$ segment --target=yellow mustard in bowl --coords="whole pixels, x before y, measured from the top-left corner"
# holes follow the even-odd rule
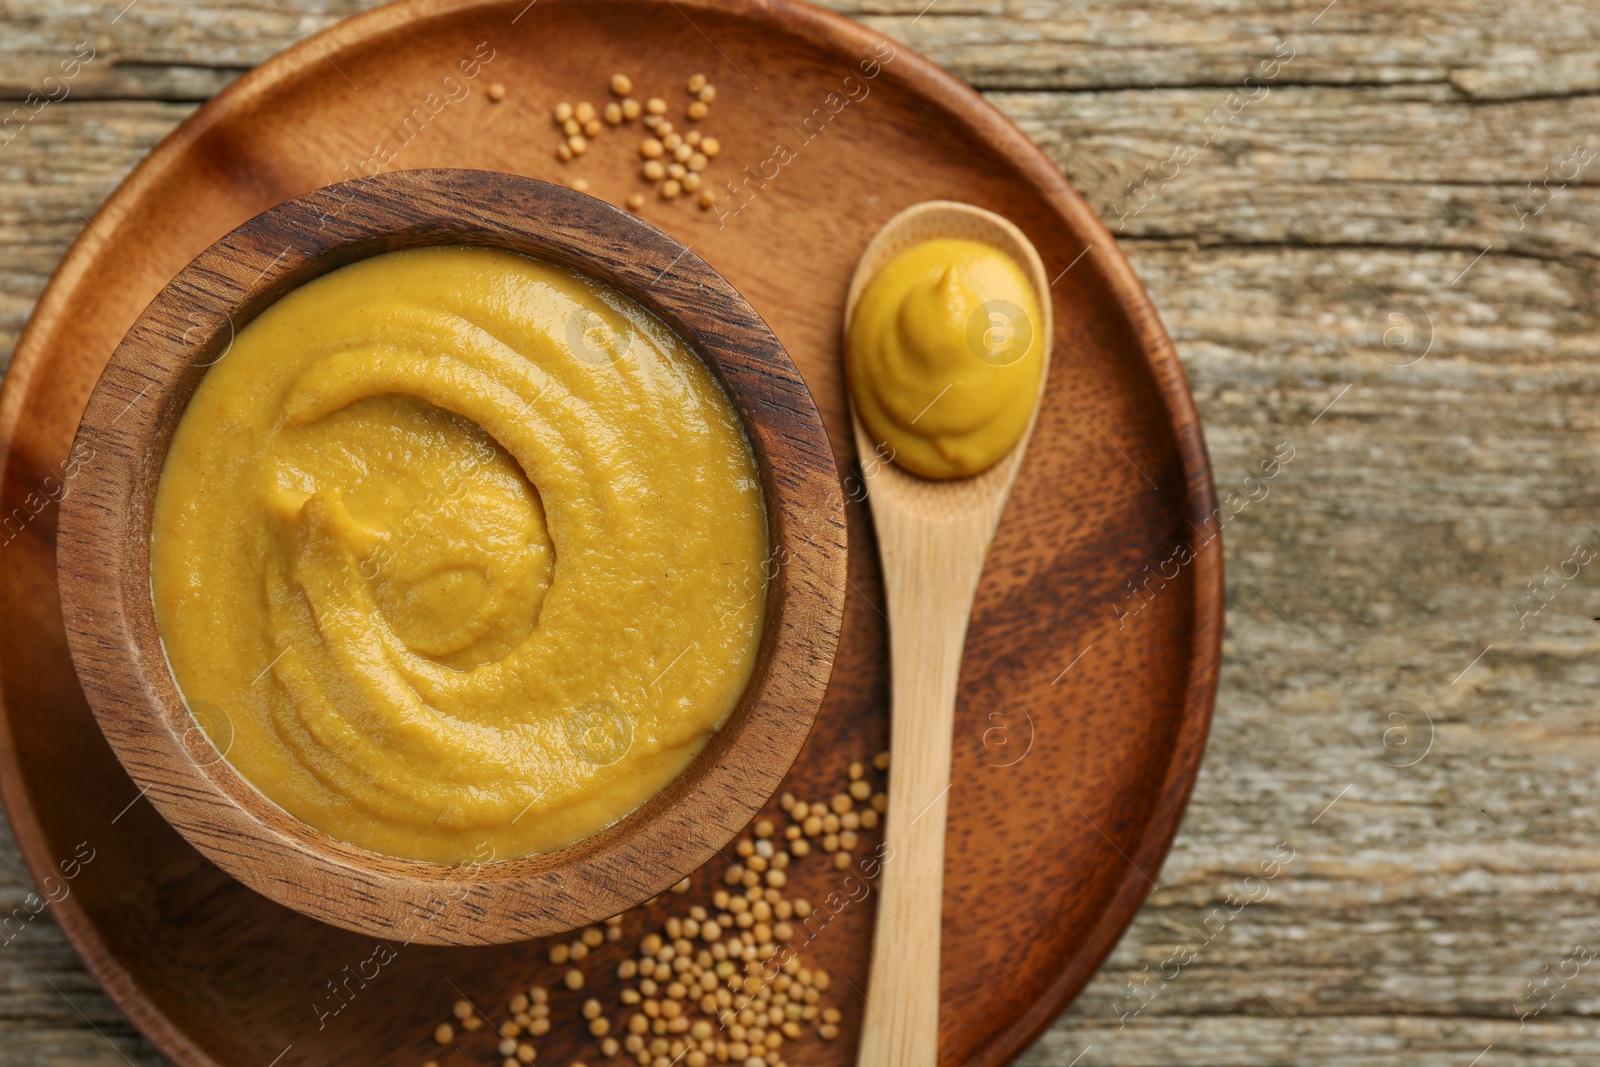
[[[292,291],[246,326],[202,380],[178,427],[157,489],[151,572],[158,627],[175,679],[201,726],[238,773],[290,814],[340,840],[386,855],[454,864],[546,852],[589,836],[633,810],[678,775],[735,708],[755,666],[765,608],[766,518],[756,463],[733,405],[687,341],[624,295],[571,271],[499,250],[451,247],[392,252],[345,267]]]
[[[1043,364],[1044,341],[1038,298],[1021,267],[1008,254],[980,241],[949,238],[923,241],[891,258],[867,283],[854,309],[846,334],[846,376],[858,418],[873,441],[886,446],[895,463],[930,480],[963,478],[981,473],[1000,461],[1025,434],[1036,404]]]

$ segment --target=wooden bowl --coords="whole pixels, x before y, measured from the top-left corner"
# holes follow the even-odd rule
[[[846,562],[844,504],[828,438],[808,390],[782,346],[745,300],[703,260],[657,229],[590,196],[541,181],[485,171],[431,170],[394,173],[324,188],[265,211],[209,248],[164,287],[125,336],[93,391],[79,427],[74,454],[88,458],[61,510],[57,552],[61,606],[73,662],[100,727],[129,774],[175,829],[220,867],[265,896],[325,922],[394,941],[485,945],[527,939],[605,919],[652,897],[696,870],[753,818],[775,791],[809,734],[828,683],[840,630]],[[386,857],[340,842],[294,818],[261,795],[223,759],[187,709],[163,655],[150,591],[150,544],[154,496],[174,429],[207,368],[225,352],[235,333],[289,290],[339,267],[387,251],[426,245],[480,245],[506,249],[576,269],[622,291],[678,330],[702,354],[743,418],[763,478],[774,567],[758,664],[736,712],[689,767],[658,796],[600,834],[552,853],[484,865],[456,866]]]

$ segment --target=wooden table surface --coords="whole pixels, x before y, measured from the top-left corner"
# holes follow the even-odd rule
[[[981,90],[1045,148],[1118,235],[1174,335],[1204,419],[1220,495],[1243,507],[1227,526],[1228,620],[1223,673],[1208,757],[1181,833],[1148,903],[1100,976],[1021,1063],[1029,1065],[1414,1065],[1593,1064],[1599,1056],[1600,855],[1586,838],[1600,823],[1600,728],[1592,709],[1600,674],[1599,337],[1591,296],[1600,268],[1600,5],[1493,0],[832,0],[833,5],[916,47]],[[96,58],[16,136],[0,131],[0,352],[8,355],[37,295],[87,216],[161,136],[242,71],[365,4],[360,0],[133,0],[0,0],[0,98],[19,102],[88,40]],[[162,1063],[98,991],[45,915],[0,951],[0,1066]],[[0,914],[19,908],[34,886],[0,829]],[[1274,479],[1244,482],[1261,462],[1293,454]]]

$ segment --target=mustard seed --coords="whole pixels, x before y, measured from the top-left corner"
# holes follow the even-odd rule
[[[720,143],[717,138],[708,136],[703,139],[700,147],[701,151],[709,157],[714,158],[720,153],[721,149]]]
[[[890,751],[883,751],[873,758],[873,766],[879,771],[885,771],[889,768],[890,762]]]
[[[880,815],[886,812],[888,798],[885,793],[880,791],[873,794],[870,801],[872,808],[876,810]]]
[[[668,166],[667,172],[670,177],[681,181],[687,176],[687,169],[680,163],[674,162]],[[752,858],[752,865],[757,861],[761,861],[763,866],[769,862],[766,858],[758,855]],[[762,869],[753,867],[751,869]]]
[[[615,126],[620,124],[623,120],[623,113],[620,104],[614,101],[606,104],[602,114],[605,122],[610,125]]]
[[[549,959],[552,964],[559,965],[567,963],[570,957],[570,949],[568,945],[564,944],[555,944],[549,950]]]
[[[800,839],[793,841],[789,847],[791,853],[798,857],[803,857],[809,854],[811,847],[809,841],[801,837]],[[711,196],[708,190],[702,198]]]
[[[563,133],[569,137],[577,135],[582,132],[582,124],[575,118],[570,117],[562,123]]]
[[[610,79],[610,90],[619,97],[626,97],[631,92],[633,85],[632,80],[628,75],[621,73],[614,73]]]
[[[707,83],[707,77],[703,74],[697,73],[689,78],[687,84],[687,92],[692,95],[699,93]]]
[[[641,143],[640,152],[645,159],[658,159],[664,154],[665,148],[661,141],[653,137],[647,139]]]
[[[880,818],[879,814],[875,808],[869,808],[859,814],[861,828],[869,830],[874,829],[879,825]]]
[[[569,137],[567,143],[575,155],[582,155],[586,150],[588,145],[586,139],[580,134]]]
[[[707,84],[701,88],[697,94],[699,101],[709,104],[715,100],[716,96],[716,90],[713,85]]]
[[[699,190],[702,180],[701,176],[698,172],[690,171],[683,176],[681,180],[683,187],[686,192],[694,192]],[[783,858],[784,854],[780,854],[779,858]]]
[[[447,1023],[441,1023],[434,1030],[434,1038],[436,1042],[441,1045],[447,1045],[452,1041],[455,1035],[453,1027]]]
[[[555,106],[553,113],[555,121],[559,124],[563,124],[572,118],[574,113],[571,103],[561,102]]]
[[[583,132],[585,136],[592,139],[598,137],[603,130],[602,122],[597,118],[592,118],[583,124]]]
[[[581,936],[582,942],[591,948],[596,948],[600,946],[604,943],[604,933],[599,927],[590,927],[585,929]]]
[[[696,155],[701,153],[696,153],[693,146],[680,142],[673,151],[674,158],[678,161],[685,163]]]
[[[569,990],[576,991],[584,988],[584,977],[581,971],[574,969],[569,969],[564,976],[564,983]]]
[[[666,102],[662,99],[658,97],[652,97],[646,101],[645,108],[648,113],[655,115],[661,115],[665,114],[667,107]]]
[[[709,163],[709,159],[701,152],[693,152],[689,157],[687,164],[689,169],[696,172],[703,172],[707,167]],[[797,829],[792,826],[786,829],[786,836],[788,836],[788,831]],[[799,836],[798,832],[792,836]]]
[[[833,866],[840,871],[847,869],[851,864],[852,860],[851,852],[841,850],[833,854]]]
[[[659,159],[650,159],[643,164],[642,171],[643,177],[652,183],[662,180],[666,175],[665,168]]]
[[[536,1049],[531,1044],[525,1043],[520,1043],[517,1047],[516,1058],[522,1064],[532,1064],[536,1058]]]
[[[506,88],[503,84],[496,82],[489,85],[486,91],[489,101],[497,103],[501,101],[506,97],[507,92]]]
[[[849,788],[849,795],[855,801],[866,801],[870,798],[872,791],[871,784],[863,780],[857,780],[852,782]]]
[[[704,119],[710,110],[706,103],[697,100],[689,104],[686,110],[686,116],[692,121],[698,121]]]
[[[642,110],[640,103],[635,99],[629,97],[621,101],[621,105],[623,116],[626,121],[631,121],[639,118]]]
[[[854,802],[852,797],[845,793],[836,794],[832,799],[831,806],[834,814],[842,814],[852,809]]]
[[[626,204],[629,209],[633,211],[637,211],[641,210],[644,204],[644,198],[641,194],[633,193],[626,198]]]

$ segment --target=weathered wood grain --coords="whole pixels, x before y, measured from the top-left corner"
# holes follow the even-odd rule
[[[1162,161],[1282,39],[1298,49],[1265,96],[1243,108],[1121,232],[1185,359],[1224,495],[1286,439],[1296,457],[1227,530],[1230,612],[1224,675],[1208,757],[1186,823],[1148,904],[1103,973],[1023,1063],[1030,1065],[1411,1064],[1464,1067],[1492,1044],[1479,1064],[1591,1064],[1600,1053],[1600,977],[1589,967],[1522,1029],[1527,982],[1555,970],[1575,944],[1594,945],[1600,744],[1593,718],[1600,597],[1590,565],[1521,629],[1514,603],[1579,540],[1600,548],[1596,502],[1600,326],[1594,302],[1600,209],[1593,166],[1519,230],[1517,198],[1582,142],[1600,149],[1595,3],[1405,3],[1341,0],[1309,28],[1322,3],[937,2],[844,5],[980,86],[1046,148],[1114,228],[1129,183]],[[93,26],[113,62],[0,153],[0,349],[8,353],[33,297],[83,221],[50,182],[88,212],[190,105],[229,77],[299,39],[271,5],[142,1],[112,26],[115,4],[60,6],[33,0],[5,7],[0,92],[21,96]],[[0,952],[0,1064],[159,1063],[93,988],[44,916]],[[1129,985],[1160,969],[1281,841],[1297,858],[1135,1017]],[[1433,350],[1413,367],[1389,366],[1366,343],[1368,320],[1411,302],[1432,319]],[[1433,718],[1433,749],[1412,768],[1387,766],[1371,713],[1398,698],[1413,701]],[[0,911],[18,907],[32,887],[11,850],[0,850]],[[277,3],[306,31],[363,4]]]

